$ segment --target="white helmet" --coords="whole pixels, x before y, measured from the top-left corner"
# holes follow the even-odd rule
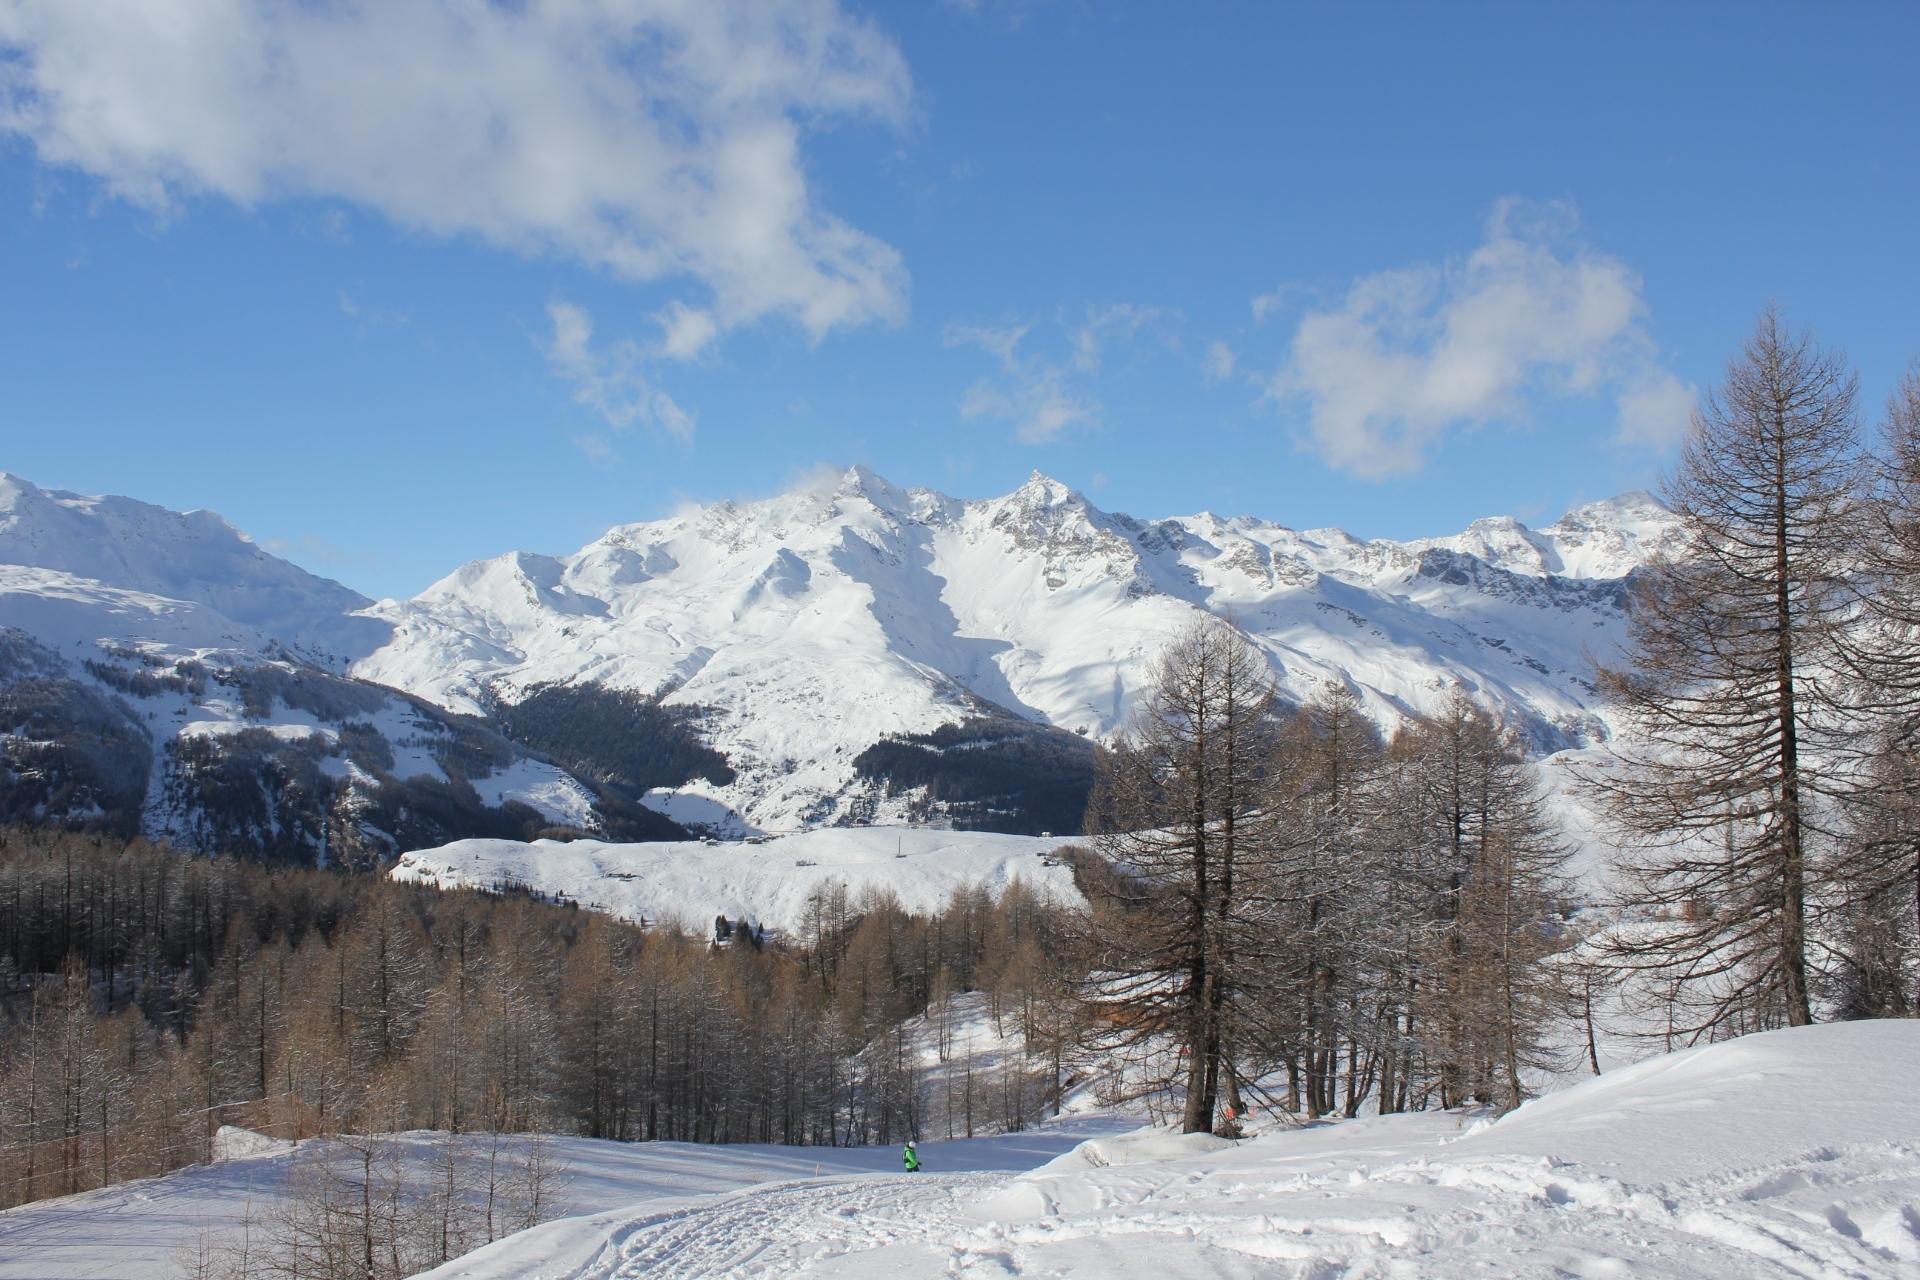
[[[911,1140],[908,1140],[905,1145],[908,1149],[912,1149],[915,1147],[915,1143]]]

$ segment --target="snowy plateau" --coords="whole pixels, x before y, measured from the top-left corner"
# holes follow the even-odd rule
[[[627,1280],[708,1277],[1123,1277],[1318,1280],[1466,1280],[1471,1277],[1735,1280],[1889,1278],[1920,1275],[1920,1022],[1878,1021],[1773,1031],[1619,1068],[1495,1118],[1434,1111],[1292,1127],[1271,1121],[1240,1142],[1174,1132],[1076,1100],[1065,1116],[1026,1133],[924,1142],[925,1173],[902,1175],[897,1150],[555,1141],[568,1170],[563,1217],[498,1241],[425,1274],[436,1280]],[[246,1216],[269,1212],[297,1151],[287,1144],[224,1142],[231,1158],[168,1175],[0,1212],[0,1280],[158,1280],[175,1276],[202,1236],[233,1238]],[[397,1139],[426,1169],[443,1136],[414,1133]]]
[[[1068,865],[1054,856],[1059,839],[920,828],[825,828],[747,842],[610,844],[590,840],[525,842],[473,839],[402,854],[390,873],[395,880],[451,888],[522,887],[642,924],[657,924],[670,914],[680,916],[683,927],[699,929],[716,914],[799,937],[809,898],[839,883],[856,903],[868,889],[891,893],[906,911],[932,916],[945,908],[954,890],[981,885],[998,897],[1015,880],[1042,896],[1070,904],[1083,901]]]
[[[544,825],[626,841],[696,833],[736,838],[838,825],[933,823],[1034,834],[1072,829],[1095,742],[1123,725],[1166,638],[1202,612],[1231,618],[1267,653],[1285,695],[1302,699],[1328,680],[1348,684],[1383,728],[1433,707],[1456,685],[1508,718],[1541,756],[1602,741],[1609,731],[1591,684],[1592,662],[1619,642],[1628,574],[1676,537],[1674,517],[1644,493],[1587,505],[1540,529],[1493,517],[1455,535],[1399,543],[1208,514],[1150,521],[1105,511],[1044,475],[999,498],[966,501],[894,485],[859,466],[770,499],[691,508],[664,520],[620,526],[569,557],[520,552],[465,565],[410,600],[373,602],[271,555],[215,515],[50,490],[0,474],[0,677],[8,777],[25,819],[125,812],[141,830],[185,843],[219,837],[313,858],[339,839],[372,861],[465,837],[529,837]],[[579,714],[547,715],[544,736],[517,732],[514,717],[556,690],[602,698],[616,738],[641,739],[668,725],[692,745],[663,764],[624,774],[566,739]],[[208,815],[208,794],[230,797],[250,767],[267,795],[248,815]],[[1055,784],[1042,802],[977,769],[997,756]],[[60,776],[51,745],[76,724],[103,749]],[[209,781],[211,746],[224,747],[222,786]]]

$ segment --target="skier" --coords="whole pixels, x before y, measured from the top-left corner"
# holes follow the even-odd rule
[[[920,1172],[921,1164],[914,1142],[910,1140],[906,1142],[903,1154],[903,1161],[905,1169],[908,1173]]]

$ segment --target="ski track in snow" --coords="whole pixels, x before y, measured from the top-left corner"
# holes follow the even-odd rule
[[[715,1204],[639,1220],[618,1236],[595,1263],[579,1273],[579,1280],[616,1280],[667,1275],[725,1277],[816,1273],[836,1260],[856,1255],[863,1269],[882,1264],[916,1274],[926,1271],[919,1263],[939,1261],[939,1252],[916,1237],[938,1240],[960,1232],[965,1204],[972,1198],[1005,1182],[1004,1174],[913,1175],[875,1176],[758,1187]],[[901,1252],[917,1255],[910,1263]]]
[[[926,1274],[957,1276],[1150,1276],[1447,1277],[1486,1274],[1502,1258],[1508,1275],[1585,1277],[1684,1276],[1878,1277],[1920,1266],[1920,1226],[1911,1207],[1918,1151],[1870,1146],[1812,1153],[1780,1171],[1738,1173],[1677,1198],[1609,1179],[1571,1176],[1548,1160],[1410,1164],[1367,1173],[1332,1168],[1269,1181],[1235,1160],[1226,1168],[1129,1170],[1093,1176],[1072,1213],[1039,1182],[991,1174],[873,1176],[764,1185],[703,1205],[638,1218],[616,1233],[576,1280]],[[1858,1223],[1847,1204],[1890,1202],[1904,1202]],[[994,1221],[997,1198],[1014,1203],[1013,1222]],[[1036,1219],[1019,1221],[1029,1203]]]

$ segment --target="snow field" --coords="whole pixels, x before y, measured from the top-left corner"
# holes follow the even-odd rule
[[[1245,1143],[1178,1134],[1110,1116],[1078,1116],[1021,1134],[923,1144],[927,1173],[902,1175],[898,1150],[555,1141],[568,1166],[567,1217],[507,1238],[427,1274],[435,1280],[672,1280],[677,1277],[892,1277],[903,1273],[965,1277],[1287,1277],[1296,1280],[1463,1280],[1467,1277],[1651,1277],[1657,1280],[1876,1280],[1920,1274],[1920,1022],[1888,1020],[1777,1031],[1652,1059],[1538,1100],[1503,1118],[1429,1112],[1266,1130]],[[279,1144],[251,1144],[235,1133],[220,1146],[255,1153],[174,1174],[0,1213],[0,1280],[160,1280],[202,1229],[229,1230],[274,1194],[292,1156]],[[415,1159],[429,1160],[438,1134],[408,1134]]]
[[[1208,514],[1149,522],[1100,510],[1065,486],[1038,474],[1005,497],[960,502],[925,489],[905,491],[861,468],[757,503],[719,503],[648,523],[619,526],[567,558],[514,553],[462,567],[408,602],[384,601],[364,612],[391,625],[391,640],[361,658],[355,673],[465,711],[544,682],[596,681],[704,708],[703,731],[739,774],[709,797],[733,823],[777,831],[889,812],[852,762],[882,736],[925,733],[977,711],[976,697],[1034,721],[1103,738],[1126,721],[1166,640],[1201,614],[1230,615],[1268,655],[1287,695],[1300,699],[1331,680],[1355,688],[1371,716],[1389,728],[1411,711],[1431,710],[1456,682],[1492,708],[1511,713],[1548,748],[1604,737],[1591,697],[1589,652],[1608,652],[1620,634],[1619,579],[1672,537],[1674,517],[1642,493],[1582,508],[1541,531],[1496,518],[1453,537],[1397,544]]]

